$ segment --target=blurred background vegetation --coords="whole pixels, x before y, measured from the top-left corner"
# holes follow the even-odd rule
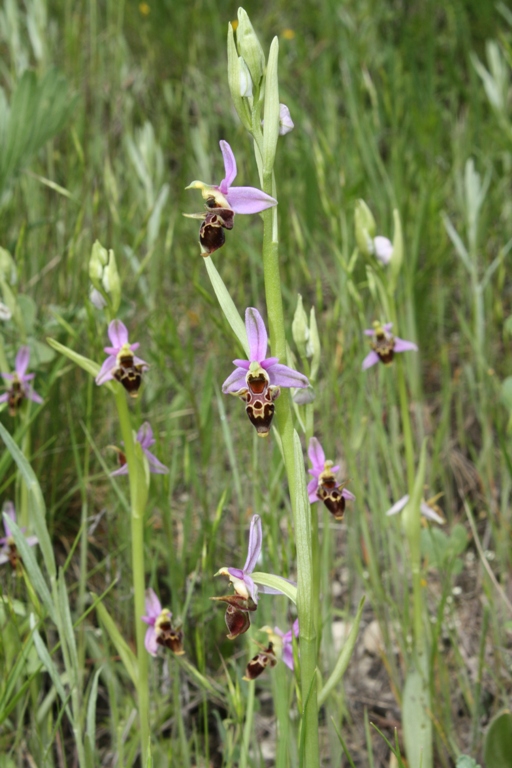
[[[394,207],[400,211],[405,245],[398,336],[417,341],[421,352],[407,356],[416,441],[429,436],[426,498],[443,493],[438,503],[447,522],[442,531],[425,530],[425,586],[430,614],[436,765],[451,766],[461,751],[481,757],[483,726],[511,698],[512,626],[505,598],[512,599],[510,492],[512,478],[510,357],[512,288],[510,284],[512,131],[511,113],[512,11],[508,5],[474,0],[248,2],[244,5],[266,50],[274,34],[279,37],[281,100],[289,106],[296,129],[280,141],[276,170],[285,308],[290,330],[298,293],[316,309],[323,350],[315,426],[328,456],[340,461],[357,497],[341,526],[320,511],[323,558],[323,657],[328,670],[362,593],[366,593],[365,626],[373,629],[362,637],[344,686],[328,702],[322,727],[326,765],[340,765],[340,749],[330,720],[340,725],[355,765],[389,765],[389,748],[369,727],[364,714],[391,738],[399,723],[404,654],[410,641],[406,554],[399,520],[384,513],[407,490],[393,368],[360,372],[367,349],[362,330],[381,318],[363,258],[355,259],[354,202],[363,197],[373,211],[380,234],[392,237]],[[81,581],[77,555],[69,557],[66,579],[76,619],[88,606],[88,593],[111,588],[104,601],[129,644],[133,637],[124,479],[110,480],[120,436],[110,396],[44,345],[47,335],[100,362],[107,342],[105,319],[89,302],[88,260],[94,240],[114,249],[124,285],[120,316],[151,366],[142,395],[132,408],[134,428],[148,418],[158,438],[155,452],[171,473],[152,480],[146,531],[148,582],[183,622],[189,663],[214,682],[216,694],[206,691],[175,658],[153,663],[155,765],[238,766],[247,691],[241,677],[254,644],[226,642],[223,612],[207,599],[219,591],[211,576],[220,566],[243,564],[250,514],[263,515],[266,570],[293,577],[294,560],[289,505],[280,454],[273,439],[257,445],[240,403],[219,393],[239,349],[216,303],[197,244],[197,225],[180,214],[200,210],[197,193],[183,190],[195,178],[218,184],[223,172],[218,140],[227,139],[238,157],[238,184],[259,186],[251,147],[231,105],[226,76],[226,31],[238,4],[208,0],[143,2],[4,0],[0,20],[0,244],[14,259],[2,261],[3,301],[16,300],[22,316],[1,324],[6,370],[11,370],[20,343],[30,343],[36,388],[46,402],[19,421],[2,412],[2,422],[24,446],[42,486],[58,561],[65,564],[86,515],[89,543],[87,590]],[[39,670],[0,723],[0,765],[74,765],[72,736],[46,674]],[[84,687],[101,666],[97,710],[97,765],[131,765],[136,759],[132,689],[93,612],[82,623]],[[260,220],[241,216],[225,247],[213,257],[240,311],[255,305],[264,313]],[[276,739],[270,693],[276,680],[269,675],[259,683],[250,765],[272,765]],[[26,618],[0,610],[0,668],[12,668],[27,630]],[[0,459],[1,496],[23,508],[23,490],[7,454]],[[292,618],[279,599],[260,604],[259,623],[287,625]],[[25,586],[3,568],[0,582],[3,593],[24,601]],[[485,554],[481,560],[468,515]]]

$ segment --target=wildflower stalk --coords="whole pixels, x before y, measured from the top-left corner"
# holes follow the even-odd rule
[[[132,571],[134,594],[134,613],[138,666],[137,693],[139,713],[142,765],[146,767],[150,734],[149,723],[148,655],[144,642],[146,629],[144,624],[140,619],[145,613],[144,529],[144,514],[147,495],[147,487],[140,471],[141,460],[137,457],[125,391],[120,387],[116,387],[115,398],[128,468],[131,508]]]
[[[305,747],[301,752],[304,766],[319,766],[318,723],[318,713],[316,684],[318,615],[314,609],[315,593],[319,580],[311,578],[310,587],[306,594],[298,596],[298,607],[300,631],[301,663],[301,682],[303,709],[302,728],[302,741]],[[267,210],[262,213],[264,227],[263,244],[263,263],[266,301],[272,354],[283,361],[287,360],[286,340],[279,265],[277,221],[273,210]],[[276,410],[276,423],[281,440],[295,523],[299,593],[302,580],[301,574],[307,573],[311,576],[313,559],[311,527],[297,526],[297,496],[300,480],[296,474],[297,469],[294,458],[294,433],[290,391],[283,390],[279,399],[279,406]],[[274,185],[272,172],[263,173],[263,191],[271,195]],[[305,477],[302,483],[305,491]]]

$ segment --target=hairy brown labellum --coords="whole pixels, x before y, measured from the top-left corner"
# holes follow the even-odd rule
[[[319,486],[317,492],[317,496],[323,503],[336,520],[343,520],[345,509],[345,499],[342,494],[343,488],[337,482],[334,475],[328,469],[319,476]]]
[[[184,655],[183,642],[183,634],[181,629],[173,629],[170,619],[166,619],[158,621],[158,627],[155,626],[156,636],[157,643],[171,650],[176,655]]]
[[[199,236],[200,245],[203,253],[209,255],[222,247],[225,243],[225,236],[224,229],[232,230],[234,222],[234,212],[230,209],[217,207],[206,202],[209,209],[200,227]],[[208,199],[213,201],[213,198]]]
[[[8,401],[8,411],[10,416],[15,416],[17,413],[22,401],[24,397],[23,389],[19,381],[13,381],[12,385],[8,393],[9,394]]]
[[[276,665],[277,661],[273,648],[273,643],[269,642],[268,647],[264,649],[250,660],[246,667],[244,679],[251,681],[254,680],[261,675],[268,666],[273,667]]]
[[[373,349],[379,357],[382,362],[387,365],[391,363],[393,359],[395,342],[394,337],[387,333],[382,328],[376,331],[373,339],[371,345]]]
[[[8,543],[9,548],[8,557],[11,566],[15,571],[18,564],[22,562],[16,546],[12,541]]]
[[[268,436],[275,411],[275,407],[274,402],[280,394],[280,389],[278,386],[270,385],[268,381],[268,376],[262,373],[254,375],[249,374],[247,377],[247,388],[241,396],[246,403],[246,412],[251,422],[256,429],[258,436],[264,437]]]
[[[141,384],[144,366],[139,364],[134,364],[134,358],[133,354],[124,354],[119,357],[117,369],[113,373],[116,380],[120,382],[127,391],[131,397],[136,398]]]
[[[249,613],[256,610],[257,606],[250,597],[246,599],[238,595],[227,595],[229,596],[212,597],[211,600],[224,602],[228,603],[225,615],[226,626],[227,626],[229,633],[226,637],[231,640],[246,632],[250,626],[250,620]]]

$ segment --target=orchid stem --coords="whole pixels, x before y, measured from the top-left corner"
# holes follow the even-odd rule
[[[254,708],[255,690],[255,683],[251,682],[248,686],[248,693],[245,718],[241,756],[240,763],[240,768],[247,768],[248,762],[248,758],[251,736],[253,729]]]
[[[149,719],[148,655],[144,645],[145,627],[140,618],[145,614],[145,580],[144,557],[144,505],[139,503],[140,495],[137,488],[138,475],[134,441],[125,391],[117,385],[115,396],[121,431],[128,468],[131,506],[131,525],[132,565],[134,596],[134,613],[138,667],[137,692],[139,711],[141,750],[141,763],[144,768],[147,763],[148,749],[150,736]]]
[[[310,599],[308,603],[298,597],[299,627],[310,627],[311,631],[306,634],[300,633],[301,657],[301,684],[303,708],[302,717],[303,740],[304,748],[301,752],[301,766],[316,767],[320,765],[318,736],[318,713],[316,680],[318,627],[317,622],[317,613],[314,609],[313,602],[314,591],[309,591]],[[272,354],[279,358],[283,363],[287,363],[286,339],[279,267],[277,225],[274,226],[274,211],[270,209],[262,213],[264,226],[263,245],[263,262],[266,302]],[[293,419],[291,404],[291,396],[288,390],[283,390],[280,396],[276,408],[276,423],[281,438],[292,507],[295,520],[298,481],[296,474],[294,451]],[[313,542],[304,535],[301,528],[295,525],[298,572],[307,570],[312,559]],[[270,195],[275,192],[272,173],[263,174],[263,191]]]

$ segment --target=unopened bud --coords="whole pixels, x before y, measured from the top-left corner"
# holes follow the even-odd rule
[[[368,256],[374,254],[374,245],[373,240],[375,236],[375,231],[376,227],[374,217],[363,199],[359,199],[356,204],[355,211],[355,232],[357,244],[359,249],[364,255]]]
[[[279,108],[279,135],[285,135],[293,130],[294,124],[291,117],[289,108],[284,104],[280,103]]]
[[[102,280],[103,286],[107,294],[109,295],[113,313],[116,314],[119,308],[121,297],[121,285],[114,252],[111,248],[108,252],[108,263],[104,271]]]
[[[104,269],[108,263],[108,252],[97,239],[93,245],[89,262],[89,276],[93,285],[98,291],[102,291],[101,285]]]
[[[309,356],[307,349],[310,336],[310,331],[308,325],[308,318],[303,306],[302,296],[299,293],[298,300],[292,324],[292,335],[300,355],[304,358]]]
[[[254,30],[247,13],[243,8],[238,8],[238,26],[236,32],[237,45],[239,54],[244,60],[250,72],[254,85],[259,88],[265,69],[265,58],[263,50]]]

